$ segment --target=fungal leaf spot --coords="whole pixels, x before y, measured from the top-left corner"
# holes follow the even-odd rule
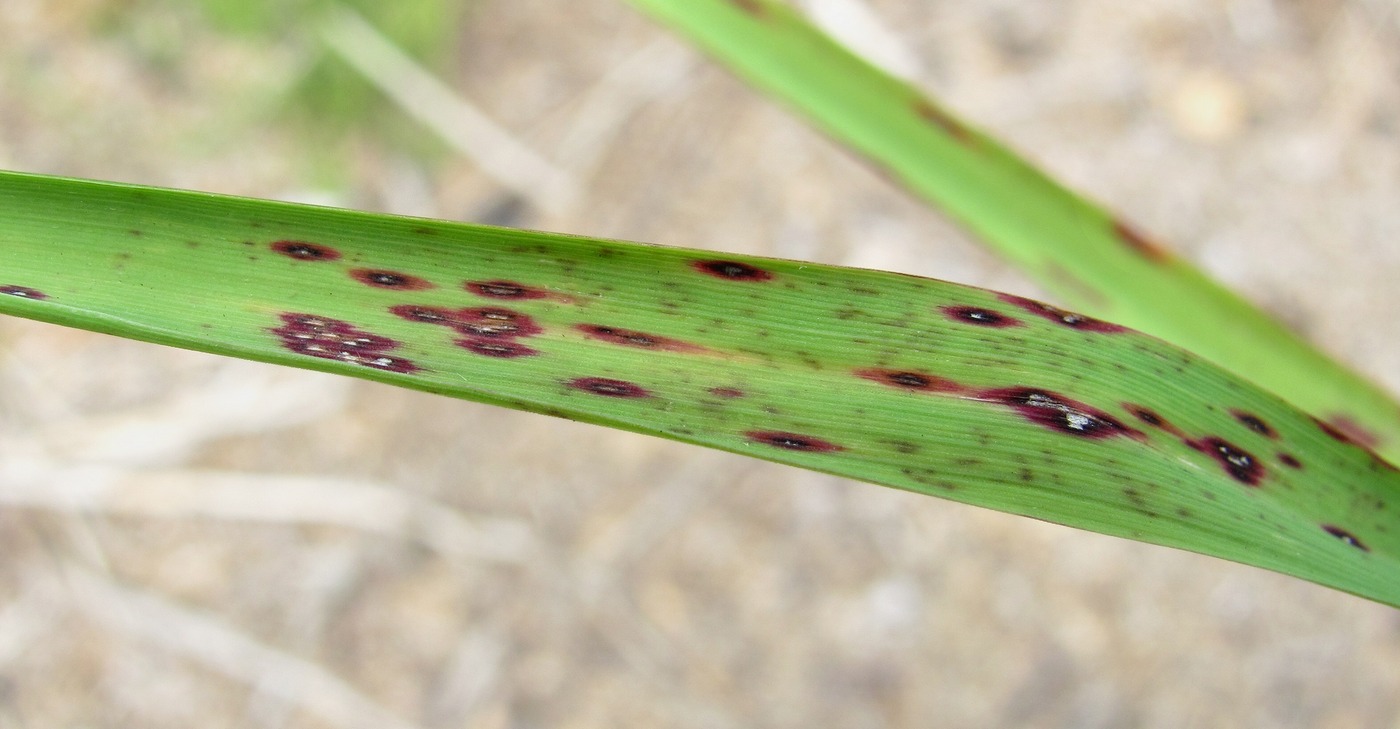
[[[461,310],[454,315],[456,329],[462,334],[474,337],[510,339],[537,335],[544,330],[528,315],[508,309],[496,307],[481,307]]]
[[[420,290],[434,288],[433,284],[425,279],[400,272],[376,269],[353,269],[349,273],[353,278],[367,285],[378,288],[401,290]]]
[[[476,354],[489,357],[508,359],[538,355],[539,351],[513,341],[503,341],[470,337],[455,341],[456,345]]]
[[[867,368],[854,371],[857,376],[887,386],[910,391],[939,392],[955,392],[961,390],[961,386],[950,380],[921,372],[875,368]]]
[[[1000,328],[1013,327],[1022,325],[1020,321],[990,309],[971,306],[945,306],[940,308],[950,319],[969,324],[993,328]]]
[[[579,324],[574,327],[589,338],[610,343],[644,349],[680,352],[696,352],[705,351],[702,347],[676,339],[637,331],[592,324]]]
[[[727,387],[708,388],[708,392],[718,397],[730,399],[737,398],[745,396],[745,392],[737,388]]]
[[[782,431],[748,431],[743,433],[749,440],[785,450],[808,452],[835,452],[847,450],[844,447],[815,437]]]
[[[1347,544],[1364,552],[1370,552],[1369,548],[1359,539],[1348,531],[1336,526],[1328,524],[1324,524],[1320,526],[1325,532]]]
[[[1381,439],[1347,415],[1337,414],[1329,417],[1324,421],[1318,421],[1323,430],[1330,436],[1340,441],[1361,446],[1367,449],[1373,449],[1380,444]]]
[[[569,387],[605,397],[622,398],[643,398],[648,397],[652,394],[644,388],[634,383],[617,379],[593,377],[584,377],[574,379],[566,383]]]
[[[544,290],[524,285],[513,281],[500,280],[466,282],[464,286],[467,290],[479,296],[486,298],[509,300],[529,300],[546,298],[549,294]]]
[[[1061,309],[1045,303],[1009,294],[999,294],[998,298],[1005,302],[1016,306],[1030,313],[1067,327],[1082,331],[1101,333],[1115,333],[1127,331],[1126,327],[1096,319],[1080,314]]]
[[[1139,440],[1145,437],[1143,433],[1126,425],[1108,413],[1088,405],[1048,391],[1029,387],[1014,387],[980,392],[973,398],[1009,406],[1030,421],[1061,433],[1089,439],[1101,439],[1119,436],[1128,436]]]
[[[48,295],[36,289],[22,286],[12,285],[4,285],[0,287],[0,295],[5,295],[34,300],[44,300],[49,298]]]
[[[745,263],[728,260],[705,260],[703,261],[692,261],[691,265],[695,270],[708,275],[727,280],[759,282],[768,281],[773,278],[773,273]]]
[[[1277,457],[1280,462],[1286,466],[1293,469],[1302,469],[1303,465],[1296,457],[1290,454],[1281,452],[1277,454]]]
[[[1252,454],[1225,440],[1214,436],[1209,436],[1196,441],[1191,441],[1189,445],[1211,456],[1224,468],[1226,472],[1238,481],[1250,487],[1257,487],[1265,475],[1264,467]]]
[[[1230,410],[1231,414],[1241,423],[1251,430],[1272,439],[1276,439],[1279,435],[1269,425],[1257,416],[1247,412],[1239,410]]]
[[[333,248],[319,244],[294,240],[281,240],[272,243],[270,247],[273,251],[297,260],[310,261],[322,261],[327,262],[341,259],[341,253]]]
[[[454,322],[454,314],[451,310],[441,307],[410,305],[406,304],[389,307],[390,312],[399,317],[411,321],[423,323],[448,325]]]
[[[281,339],[285,348],[296,353],[319,358],[347,362],[381,370],[405,374],[417,373],[421,368],[410,360],[385,354],[400,346],[399,342],[383,336],[364,331],[345,321],[311,314],[289,312],[280,314],[283,326],[269,330]]]

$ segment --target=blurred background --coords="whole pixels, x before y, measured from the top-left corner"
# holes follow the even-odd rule
[[[551,727],[1394,727],[1400,722],[1400,612],[1264,571],[644,437],[363,383],[5,319],[0,321],[0,727],[514,728]],[[618,0],[196,0],[3,0],[0,20],[0,167],[189,188],[897,270],[1035,295],[1044,294],[942,221]],[[1393,0],[978,0],[825,0],[805,5],[876,56],[1076,186],[1114,207],[1347,362],[1400,392],[1400,16]]]

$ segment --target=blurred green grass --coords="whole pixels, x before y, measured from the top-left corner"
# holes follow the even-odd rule
[[[233,0],[130,0],[101,6],[90,18],[95,35],[126,47],[133,58],[142,60],[152,76],[177,85],[183,76],[180,68],[198,54],[202,40],[212,35],[255,56],[282,59],[269,70],[281,77],[267,79],[260,92],[239,100],[234,124],[276,128],[294,135],[309,164],[309,178],[316,184],[334,187],[348,176],[345,146],[362,137],[430,166],[448,154],[447,146],[398,111],[392,102],[327,48],[319,33],[332,14],[348,9],[359,13],[398,47],[433,73],[450,75],[461,30],[478,4],[475,0]]]

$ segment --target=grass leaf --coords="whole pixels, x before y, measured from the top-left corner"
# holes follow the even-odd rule
[[[1333,361],[1262,312],[1214,282],[1128,223],[1047,177],[1029,163],[911,86],[859,59],[817,30],[786,4],[775,0],[631,0],[632,4],[678,29],[765,93],[784,102],[913,193],[937,205],[1069,305],[1164,338],[1232,370],[1368,444],[1393,461],[1400,459],[1400,407],[1384,391]]]
[[[1400,538],[1385,526],[1400,494],[1400,473],[1363,446],[1241,379],[1157,338],[1027,299],[905,275],[132,186],[0,173],[0,312],[144,340],[329,372],[636,431],[1266,567],[1400,606]]]

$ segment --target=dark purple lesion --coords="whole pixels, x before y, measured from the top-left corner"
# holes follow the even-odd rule
[[[343,256],[338,250],[321,244],[297,240],[279,240],[270,244],[271,249],[275,252],[297,260],[326,262],[338,260]]]
[[[538,350],[514,341],[506,340],[495,340],[472,337],[456,340],[456,345],[472,353],[483,356],[506,359],[535,356],[540,354]]]
[[[1219,463],[1232,478],[1249,487],[1258,487],[1266,475],[1264,464],[1248,451],[1222,438],[1215,436],[1207,436],[1197,440],[1189,441],[1188,445],[1210,456]]]
[[[1012,387],[981,391],[971,397],[976,400],[1000,404],[1011,408],[1029,421],[1060,433],[1087,439],[1096,440],[1117,437],[1128,437],[1138,440],[1144,440],[1146,436],[1142,432],[1125,424],[1117,418],[1102,410],[1051,391],[1030,387]]]
[[[784,431],[771,431],[751,430],[744,433],[745,437],[754,442],[786,450],[804,452],[826,453],[843,451],[847,448],[826,440],[808,435]]]
[[[578,324],[573,327],[589,338],[614,344],[649,350],[694,353],[706,351],[703,347],[682,340],[655,334],[615,327],[593,324]]]
[[[1081,331],[1100,333],[1119,333],[1129,330],[1125,327],[1066,310],[1038,301],[1009,294],[999,294],[997,298],[1032,314],[1069,328]]]
[[[313,314],[288,312],[279,315],[283,326],[268,330],[280,338],[284,347],[298,354],[350,363],[385,371],[407,374],[418,372],[422,369],[411,360],[387,354],[401,345],[395,340],[363,330],[346,321]]]
[[[455,321],[455,312],[445,307],[427,306],[409,304],[390,306],[389,311],[396,316],[409,321],[421,323],[444,325],[452,325]]]
[[[1371,550],[1360,539],[1350,532],[1340,527],[1329,524],[1322,524],[1321,527],[1325,532],[1346,544],[1364,552],[1368,552]]]
[[[358,281],[366,285],[377,288],[396,290],[423,290],[436,287],[431,282],[420,277],[396,271],[381,269],[358,268],[348,271],[349,275]]]
[[[1303,468],[1302,462],[1292,454],[1281,452],[1277,454],[1279,462],[1291,469],[1300,470]]]
[[[992,328],[1003,328],[1020,326],[1023,324],[1019,320],[988,308],[972,306],[954,306],[950,305],[939,308],[950,319],[963,323]]]
[[[691,261],[690,266],[701,273],[722,279],[734,281],[762,282],[771,280],[775,275],[771,272],[746,263],[730,260],[709,260]]]
[[[0,295],[4,295],[39,301],[50,298],[48,295],[36,289],[30,287],[15,285],[0,285]]]
[[[1254,432],[1272,439],[1278,439],[1278,433],[1267,423],[1256,415],[1239,409],[1232,409],[1230,412],[1239,422],[1249,429]]]
[[[542,327],[537,324],[532,317],[520,312],[500,307],[478,307],[460,310],[454,314],[454,326],[457,331],[469,337],[478,337],[492,339],[513,339],[534,336],[543,332]]]
[[[962,386],[951,380],[924,372],[909,370],[878,368],[864,368],[853,371],[856,376],[890,387],[910,391],[937,392],[957,392],[963,390]]]
[[[745,392],[741,389],[730,387],[714,387],[707,390],[710,394],[719,397],[729,399],[740,398],[745,396]]]
[[[487,280],[485,281],[469,281],[464,283],[464,288],[475,295],[487,298],[505,300],[534,300],[546,298],[550,296],[548,291],[513,281],[505,280]]]
[[[568,387],[604,397],[621,398],[644,398],[652,396],[650,391],[635,383],[619,379],[595,377],[579,377],[565,383]]]
[[[1324,419],[1315,419],[1316,424],[1328,435],[1341,442],[1357,445],[1373,451],[1381,442],[1381,438],[1351,417],[1344,414],[1334,414]]]

